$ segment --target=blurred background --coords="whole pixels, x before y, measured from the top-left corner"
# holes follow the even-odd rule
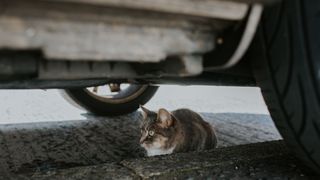
[[[267,115],[269,114],[266,106],[264,102],[259,88],[254,87],[250,87],[198,86],[180,86],[162,85],[155,95],[145,106],[154,110],[161,108],[165,108],[172,110],[179,108],[189,108],[198,112],[225,113],[238,113],[261,114]],[[0,90],[0,101],[1,99],[0,110],[1,114],[0,119],[0,124],[6,124],[32,122],[76,120],[86,119],[84,115],[86,111],[75,107],[67,102],[61,95],[60,90]]]

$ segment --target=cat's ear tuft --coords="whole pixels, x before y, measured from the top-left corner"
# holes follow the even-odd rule
[[[159,108],[158,114],[158,118],[157,118],[160,123],[160,126],[164,128],[167,128],[173,125],[173,120],[170,113],[165,109],[161,108],[160,110]]]
[[[141,105],[140,106],[140,107],[142,111],[143,120],[144,119],[146,119],[148,115],[149,113],[150,115],[150,111],[146,108]]]

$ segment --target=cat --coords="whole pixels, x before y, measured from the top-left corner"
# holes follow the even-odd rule
[[[217,142],[217,138],[215,133],[211,125],[203,120],[201,116],[197,113],[191,110],[187,109],[180,109],[170,112],[162,108],[158,110],[158,113],[149,110],[145,107],[141,106],[143,118],[140,128],[141,128],[141,133],[140,144],[146,151],[148,156],[152,156],[169,154],[178,152],[199,151],[216,148]]]

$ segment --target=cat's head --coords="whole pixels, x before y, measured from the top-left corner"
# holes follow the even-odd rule
[[[140,128],[141,128],[141,132],[140,145],[147,150],[153,149],[164,150],[164,151],[169,149],[173,147],[172,141],[173,136],[174,138],[175,130],[174,126],[175,124],[175,120],[172,116],[167,110],[162,108],[157,111],[159,112],[154,112],[149,110],[144,107],[141,106],[143,117],[143,119]]]

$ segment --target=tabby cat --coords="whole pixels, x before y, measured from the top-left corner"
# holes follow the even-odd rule
[[[170,112],[162,108],[158,110],[158,113],[149,110],[141,106],[142,111],[143,115],[143,120],[141,124],[141,132],[140,145],[147,151],[147,155],[151,156],[169,154],[177,152],[198,151],[215,148],[217,144],[217,140],[216,135],[210,124],[204,121],[201,116],[197,113],[191,110],[187,109],[180,109]]]

